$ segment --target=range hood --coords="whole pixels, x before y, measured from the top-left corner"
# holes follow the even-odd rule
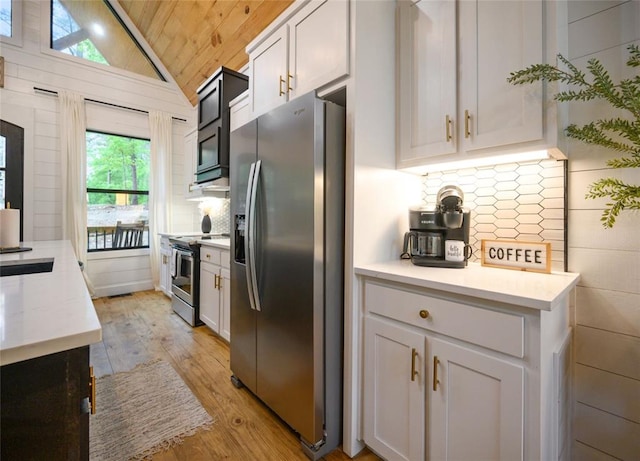
[[[210,197],[225,198],[229,198],[229,178],[221,178],[214,180],[201,183],[195,183],[189,184],[189,191],[187,195],[187,200],[198,200]]]

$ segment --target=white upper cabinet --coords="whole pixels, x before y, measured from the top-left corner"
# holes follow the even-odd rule
[[[333,82],[349,73],[349,0],[312,0],[296,2],[277,19],[272,26],[246,47],[249,57],[249,86],[251,115],[254,118],[289,100]]]
[[[543,90],[543,83],[516,86],[507,82],[510,73],[536,63],[552,62],[557,52],[557,3],[539,0],[515,1],[485,0],[422,0],[414,4],[408,0],[399,0],[398,16],[397,168],[409,168],[436,163],[557,147],[558,133],[555,104]]]
[[[403,1],[399,3],[398,66],[398,98],[399,104],[397,146],[402,155],[399,159],[399,166],[410,166],[424,158],[455,153],[456,149],[455,123],[457,110],[456,73],[456,6],[454,1],[422,1],[417,4]]]
[[[286,84],[288,73],[287,45],[288,41],[288,27],[282,27],[276,31],[250,54],[250,73],[249,86],[251,111],[256,115],[266,112],[287,101],[288,94]]]

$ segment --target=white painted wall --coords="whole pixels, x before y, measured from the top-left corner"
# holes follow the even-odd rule
[[[183,171],[184,159],[184,134],[195,126],[195,110],[174,82],[162,82],[64,55],[48,50],[48,34],[49,2],[24,0],[22,4],[22,40],[17,43],[0,42],[0,54],[5,57],[5,86],[0,91],[0,118],[25,127],[25,200],[23,213],[25,220],[25,240],[54,240],[62,238],[62,195],[59,129],[59,106],[57,97],[33,91],[35,86],[56,91],[63,89],[74,91],[88,98],[143,110],[161,110],[188,122],[174,121],[173,128],[172,197],[173,227],[190,230],[197,221],[197,209],[195,204],[184,200],[187,174]],[[96,287],[98,296],[111,295],[142,289],[152,288],[149,264],[148,250],[126,250],[90,258],[86,268]],[[119,134],[149,138],[148,115],[88,102],[86,102],[87,128]]]
[[[569,270],[582,274],[577,293],[575,320],[574,395],[574,437],[573,460],[640,460],[640,213],[625,212],[618,218],[614,228],[605,231],[598,220],[606,200],[586,200],[584,196],[589,184],[602,177],[616,177],[636,185],[640,184],[640,171],[636,169],[615,170],[606,168],[605,160],[620,156],[615,152],[571,141],[569,156]],[[639,70],[626,68],[627,46],[631,43],[640,44],[640,1],[609,1],[569,1],[569,59],[580,68],[585,68],[589,59],[596,58],[602,62],[614,81],[638,75]],[[603,103],[572,103],[569,108],[570,122],[579,124],[613,115]]]

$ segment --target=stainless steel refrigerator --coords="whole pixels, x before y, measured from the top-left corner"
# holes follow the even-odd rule
[[[268,113],[231,132],[231,249],[231,361],[232,379],[238,387],[244,385],[298,433],[307,456],[315,460],[337,447],[341,440],[342,424],[344,197],[345,114],[343,108],[308,93]]]

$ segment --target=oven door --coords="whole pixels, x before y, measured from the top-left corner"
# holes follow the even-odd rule
[[[172,292],[181,299],[191,306],[194,306],[194,289],[195,291],[194,280],[195,256],[193,252],[178,248],[175,248],[176,252],[176,267],[175,274],[172,279]]]

